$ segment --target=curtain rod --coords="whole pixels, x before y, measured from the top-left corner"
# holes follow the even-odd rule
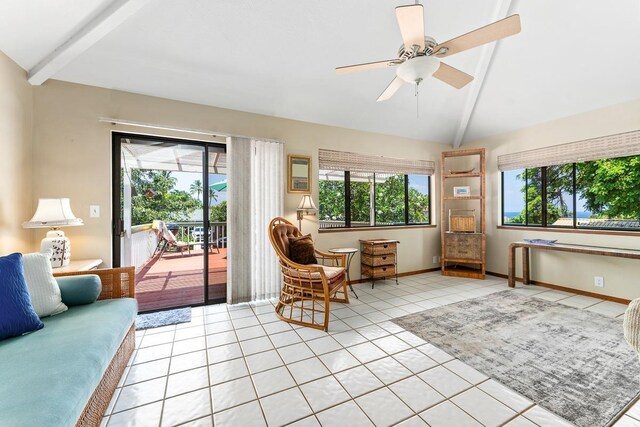
[[[141,122],[105,117],[99,117],[97,121],[114,125],[122,125],[140,127],[161,130],[175,131],[217,137],[231,137],[253,139],[257,139],[263,141],[283,144],[284,142],[266,138],[246,136],[245,135],[231,134],[209,130],[205,130],[192,128],[184,128]]]

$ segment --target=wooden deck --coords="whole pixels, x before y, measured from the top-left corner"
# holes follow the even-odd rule
[[[138,302],[140,312],[157,310],[166,308],[204,303],[204,278],[203,274],[204,264],[203,249],[192,249],[190,255],[186,252],[182,254],[174,252],[165,252],[162,257],[156,256],[150,260],[136,272],[136,298]],[[220,249],[220,254],[215,251],[209,253],[209,297],[212,300],[226,297],[226,286],[227,268],[226,249]]]

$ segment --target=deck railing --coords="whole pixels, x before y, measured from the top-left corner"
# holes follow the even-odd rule
[[[139,268],[145,264],[153,255],[158,244],[158,240],[151,223],[134,226],[131,229],[131,247],[129,251],[130,261],[125,265],[132,265]],[[176,222],[174,223],[167,223],[167,228],[172,231],[178,241],[193,243],[193,247],[199,247],[203,249],[204,233],[203,222]],[[209,242],[214,243],[220,248],[227,248],[227,227],[226,222],[211,222]],[[128,253],[124,247],[122,254]]]
[[[152,229],[150,224],[143,224],[145,225],[134,226],[131,230],[131,246],[130,251],[131,257],[131,261],[128,265],[132,265],[136,267],[136,269],[142,266],[152,257],[156,247],[157,247],[158,241],[156,234]]]

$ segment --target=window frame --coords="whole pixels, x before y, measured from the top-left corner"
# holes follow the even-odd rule
[[[426,176],[428,192],[429,208],[428,222],[419,222],[409,223],[409,174],[401,174],[404,178],[404,223],[392,224],[385,224],[377,225],[375,215],[376,176],[376,172],[373,172],[373,184],[374,188],[373,197],[374,217],[372,218],[374,225],[370,225],[353,227],[351,224],[351,171],[344,171],[344,181],[345,225],[325,228],[322,228],[322,220],[319,218],[319,231],[364,230],[376,229],[395,228],[417,227],[432,226],[433,224],[432,217],[433,198],[432,191],[432,175],[419,175]],[[322,199],[318,202],[322,205]],[[322,180],[318,179],[319,185]],[[387,176],[388,173],[381,173]],[[412,175],[419,176],[416,173]]]
[[[571,226],[556,226],[547,223],[548,198],[547,195],[547,169],[549,166],[530,168],[524,168],[526,190],[524,200],[525,220],[524,224],[505,222],[505,171],[501,171],[501,215],[500,226],[508,228],[522,228],[555,231],[567,231],[578,232],[583,231],[587,233],[590,231],[609,232],[614,233],[618,232],[633,233],[640,235],[640,230],[633,228],[622,228],[578,226],[577,223],[578,198],[577,191],[577,162],[567,163],[572,165],[572,187],[573,209],[573,220]],[[541,218],[542,216],[541,224],[529,224],[528,193],[528,180],[529,170],[541,169],[541,201],[542,207]],[[549,165],[552,166],[563,166],[561,165]],[[588,163],[592,161],[587,161],[582,163]]]

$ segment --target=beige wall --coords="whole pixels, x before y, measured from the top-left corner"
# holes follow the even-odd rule
[[[111,130],[145,133],[155,133],[147,129],[98,123],[98,117],[109,117],[188,128],[210,129],[222,132],[269,138],[284,141],[286,154],[309,155],[313,160],[313,198],[318,203],[317,166],[317,151],[319,147],[389,156],[437,160],[444,145],[277,118],[211,107],[56,81],[50,81],[35,89],[35,107],[33,201],[40,197],[70,197],[75,214],[85,220],[85,226],[65,230],[72,241],[74,258],[101,257],[108,266],[111,262]],[[435,228],[424,228],[382,231],[369,231],[317,234],[317,217],[306,217],[303,223],[303,232],[312,232],[320,249],[341,246],[358,246],[358,239],[380,237],[398,238],[401,242],[399,249],[399,271],[412,271],[436,267],[431,258],[439,253],[439,231]],[[295,223],[295,211],[301,195],[287,194],[285,198],[285,215]],[[100,204],[102,216],[98,219],[89,218],[89,204]],[[358,258],[354,258],[353,279],[359,277]],[[190,137],[183,135],[160,132],[164,135]]]
[[[32,134],[32,107],[33,93],[31,85],[26,81],[26,72],[0,51],[0,255],[18,251],[27,251],[31,249],[31,232],[22,228],[20,224],[33,216],[32,205],[31,180]]]
[[[532,229],[518,230],[497,229],[501,219],[501,177],[496,165],[498,155],[640,129],[640,100],[630,102],[530,127],[506,134],[480,140],[465,145],[465,147],[487,147],[487,271],[507,274],[507,250],[509,243],[527,238],[557,239],[561,242],[581,244],[640,249],[640,236],[622,236],[548,232],[538,231]],[[562,286],[629,299],[640,297],[640,261],[551,252],[534,253],[532,257],[533,266],[532,277],[537,280]],[[597,289],[594,285],[594,276],[605,276],[605,287]],[[517,275],[522,276],[519,266]]]
[[[73,257],[99,257],[111,264],[111,197],[110,136],[112,130],[185,137],[189,135],[99,123],[97,119],[102,116],[191,128],[211,129],[216,131],[277,139],[285,142],[286,154],[310,155],[313,159],[313,177],[317,177],[317,151],[319,147],[392,156],[437,160],[441,151],[450,147],[443,145],[265,116],[49,80],[44,86],[34,88],[34,136],[33,189],[27,213],[13,214],[12,234],[17,234],[18,223],[28,216],[32,205],[38,197],[70,197],[76,214],[85,220],[85,227],[66,230],[73,242]],[[543,124],[466,144],[465,147],[487,147],[487,231],[488,235],[487,270],[504,274],[507,270],[507,247],[510,242],[529,237],[557,239],[565,242],[634,248],[640,247],[640,237],[607,236],[497,229],[500,219],[500,175],[497,169],[497,155],[632,130],[640,129],[640,100]],[[640,273],[640,262],[555,253],[533,254],[533,278],[563,286],[625,298],[640,297],[640,286],[636,283]],[[424,228],[317,234],[317,217],[306,217],[303,223],[303,232],[312,232],[320,249],[341,246],[358,246],[358,239],[380,237],[399,238],[399,271],[404,272],[436,267],[431,258],[440,254],[438,228]],[[285,198],[285,214],[293,223],[300,195],[287,194]],[[97,220],[88,217],[89,204],[100,204],[103,216]],[[594,275],[605,276],[605,289],[594,288]],[[438,185],[433,185],[435,204],[433,214],[439,216]],[[359,277],[358,256],[352,267],[354,279]],[[318,184],[314,178],[313,197],[318,202]],[[21,136],[28,138],[28,125]],[[28,188],[10,199],[28,193]],[[39,234],[32,245],[37,246]]]

